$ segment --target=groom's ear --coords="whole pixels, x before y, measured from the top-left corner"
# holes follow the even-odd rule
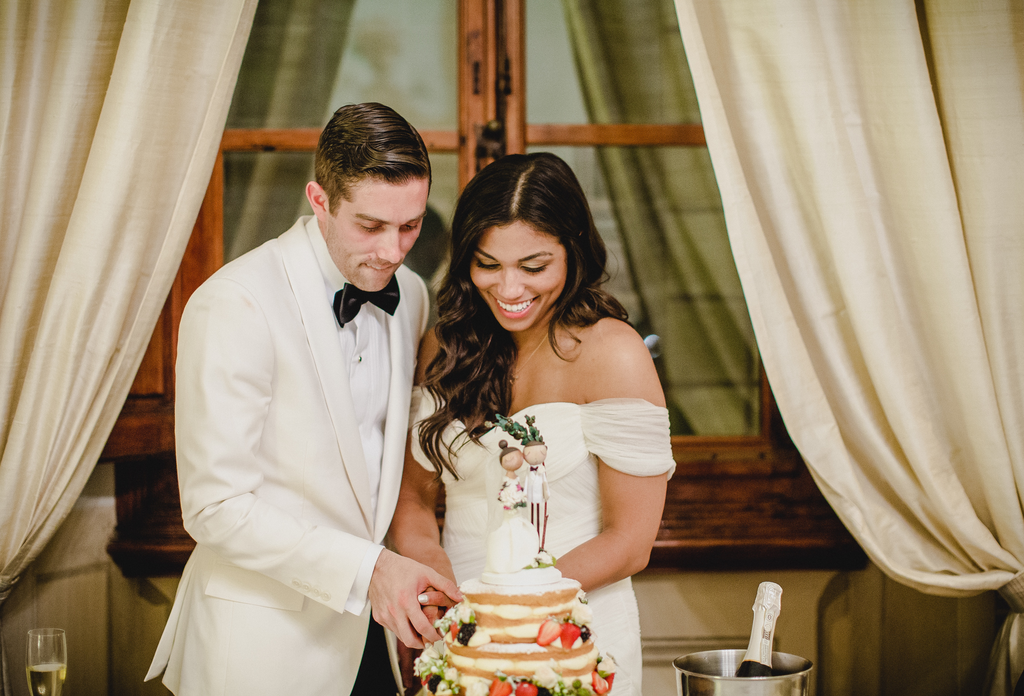
[[[322,222],[326,221],[330,216],[330,205],[326,193],[320,185],[315,181],[309,181],[306,186],[305,193],[316,217]]]

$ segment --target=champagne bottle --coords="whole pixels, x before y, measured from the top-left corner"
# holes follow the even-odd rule
[[[758,588],[753,608],[754,618],[747,650],[736,672],[736,677],[763,677],[772,675],[771,660],[774,633],[778,615],[780,611],[782,589],[778,584],[771,582],[761,582]]]

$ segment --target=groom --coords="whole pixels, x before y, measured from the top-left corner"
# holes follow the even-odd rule
[[[430,185],[430,166],[424,144],[415,129],[391,109],[374,103],[339,108],[321,135],[315,157],[316,180],[305,189],[315,216],[299,219],[289,231],[221,268],[191,296],[181,319],[176,370],[175,438],[184,525],[197,544],[179,583],[176,598],[147,678],[163,674],[163,683],[178,696],[228,694],[370,694],[370,682],[384,683],[388,694],[397,691],[385,656],[382,665],[360,667],[365,645],[373,643],[370,614],[412,648],[440,638],[416,598],[426,592],[429,604],[449,604],[462,598],[454,584],[427,567],[381,547],[395,507],[402,470],[415,351],[427,323],[428,303],[424,281],[401,265],[420,232]]]

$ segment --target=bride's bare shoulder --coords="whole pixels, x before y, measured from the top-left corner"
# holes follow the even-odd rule
[[[618,319],[606,318],[578,332],[578,357],[574,362],[578,377],[586,387],[586,402],[609,398],[641,398],[657,405],[664,405],[664,396],[654,363],[649,351],[642,338],[632,326]]]

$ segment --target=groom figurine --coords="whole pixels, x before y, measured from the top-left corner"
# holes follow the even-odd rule
[[[375,103],[339,108],[321,134],[315,157],[316,180],[305,188],[315,216],[300,218],[287,232],[221,268],[191,296],[181,319],[176,368],[175,440],[184,527],[198,543],[182,574],[172,610],[146,679],[163,674],[163,683],[178,696],[396,693],[387,654],[375,667],[363,659],[364,647],[384,640],[369,614],[414,649],[440,638],[419,604],[446,605],[462,599],[456,586],[433,570],[381,547],[396,503],[403,464],[415,351],[427,324],[428,302],[424,281],[401,265],[420,232],[430,185],[430,166],[424,143],[414,128],[390,108]]]

